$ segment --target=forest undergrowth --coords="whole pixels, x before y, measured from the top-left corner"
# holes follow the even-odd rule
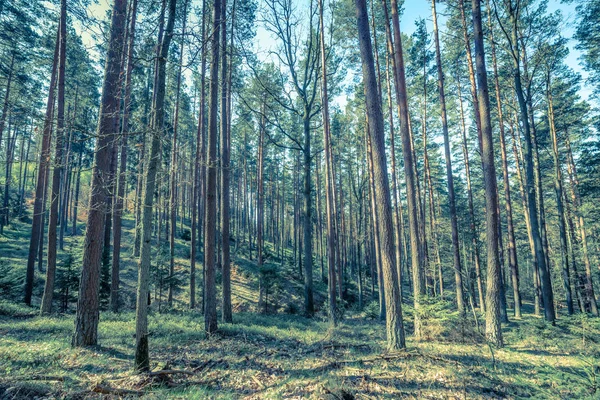
[[[479,309],[461,320],[449,301],[429,298],[422,312],[423,341],[417,342],[409,335],[406,351],[387,353],[383,326],[375,303],[368,303],[361,311],[354,305],[346,310],[342,322],[336,327],[330,327],[323,309],[311,320],[300,315],[298,310],[288,305],[297,303],[302,291],[300,280],[289,266],[272,279],[273,290],[266,315],[256,308],[258,294],[256,264],[238,251],[234,263],[233,284],[234,324],[220,324],[219,333],[206,337],[202,312],[185,310],[183,300],[170,310],[155,289],[150,318],[151,374],[135,374],[132,367],[135,348],[135,315],[131,309],[120,313],[100,312],[99,347],[71,348],[69,339],[73,330],[73,300],[65,312],[48,317],[38,317],[38,310],[7,300],[0,301],[0,399],[56,398],[149,398],[214,399],[313,398],[323,399],[382,398],[597,398],[600,358],[600,321],[582,315],[559,318],[555,327],[532,315],[527,304],[525,316],[502,326],[507,345],[500,350],[488,345],[482,335],[483,323]],[[134,259],[127,259],[122,276],[125,293],[132,292],[136,276]],[[18,271],[25,253],[16,247],[7,262]],[[321,303],[325,302],[326,284],[316,284],[316,298]],[[19,239],[17,229],[2,238],[5,246]],[[405,321],[412,321],[413,308],[405,300]],[[179,273],[184,274],[184,245],[180,242],[181,258]],[[67,251],[62,254],[60,272],[69,256]],[[75,240],[64,247],[73,249],[82,244]],[[183,289],[178,294],[182,300],[188,293]],[[3,285],[3,290],[10,292],[10,286]],[[412,327],[408,322],[406,329],[410,334]],[[132,228],[129,219],[125,227]]]

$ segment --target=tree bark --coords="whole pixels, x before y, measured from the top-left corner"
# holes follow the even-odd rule
[[[155,77],[153,109],[150,144],[143,196],[143,200],[140,259],[138,265],[138,279],[136,309],[136,346],[134,367],[137,372],[144,372],[149,370],[149,362],[148,323],[147,318],[149,285],[151,257],[151,244],[154,194],[156,186],[157,173],[160,167],[160,142],[164,134],[166,66],[169,48],[173,34],[177,0],[169,0],[169,14],[163,37],[159,45],[155,65]]]
[[[510,183],[508,172],[508,166],[506,146],[506,139],[501,94],[500,90],[499,77],[495,47],[490,2],[486,0],[488,21],[488,26],[492,58],[497,109],[499,122],[501,156],[502,160],[503,180],[505,192],[505,203],[507,223],[508,245],[509,265],[511,273],[511,278],[513,290],[514,312],[515,318],[521,318],[521,297],[519,287],[519,273],[517,251],[513,219]]]
[[[319,15],[321,66],[322,79],[321,80],[323,128],[323,143],[325,155],[325,184],[326,206],[327,246],[328,286],[328,295],[329,317],[330,323],[335,326],[337,322],[336,281],[335,277],[336,265],[336,256],[335,254],[336,242],[339,238],[335,229],[334,201],[335,179],[333,168],[333,159],[331,145],[329,111],[328,87],[327,76],[327,61],[325,44],[324,11],[323,0],[319,0]]]
[[[420,339],[421,335],[420,306],[420,297],[425,294],[424,271],[424,261],[422,245],[419,235],[419,228],[418,224],[419,218],[414,160],[412,151],[407,100],[407,95],[402,46],[398,12],[398,5],[396,0],[391,0],[391,13],[393,30],[394,54],[394,62],[393,66],[395,74],[396,94],[400,124],[400,133],[404,160],[409,222],[409,231],[411,246],[411,263],[413,279],[413,293],[415,313],[415,320],[414,329],[416,338]]]
[[[55,96],[55,91],[59,61],[60,27],[58,27],[51,76],[43,129],[38,167],[37,178],[35,193],[31,232],[24,292],[24,301],[26,305],[30,306],[32,297],[35,271],[35,263],[39,248],[44,246],[40,239],[43,232],[44,218],[44,208],[45,190],[47,179],[47,169],[49,168],[52,127],[52,120]]]
[[[102,93],[93,171],[86,233],[84,243],[83,265],[80,282],[75,325],[75,330],[72,341],[73,346],[88,346],[97,344],[97,332],[99,316],[99,291],[100,269],[104,239],[104,225],[107,206],[107,193],[106,183],[109,173],[111,156],[110,145],[114,140],[115,135],[114,131],[120,96],[119,89],[119,78],[121,62],[121,54],[123,47],[121,39],[124,35],[126,14],[126,0],[115,0],[112,13],[110,36],[106,60],[105,73]]]
[[[526,103],[521,80],[519,42],[517,28],[518,8],[518,3],[515,9],[511,3],[509,12],[512,26],[512,32],[511,41],[513,48],[513,52],[512,56],[514,65],[513,72],[514,76],[515,89],[519,105],[521,120],[524,130],[525,152],[524,156],[525,168],[525,185],[529,216],[537,266],[539,271],[544,308],[545,319],[554,325],[555,315],[553,297],[549,270],[547,265],[541,236],[540,223],[536,201],[533,156],[533,149],[531,132]]]
[[[174,291],[174,266],[175,250],[176,222],[177,210],[178,206],[177,199],[177,173],[178,153],[178,132],[181,84],[183,63],[183,58],[186,30],[188,0],[184,4],[181,38],[176,88],[176,96],[174,109],[172,142],[171,153],[171,165],[169,177],[170,183],[169,214],[170,220],[169,243],[170,258],[169,265],[169,277],[168,300],[169,307],[172,307]]]
[[[54,166],[50,202],[51,201],[48,231],[48,237],[47,270],[45,283],[40,312],[42,314],[49,314],[52,309],[52,303],[56,268],[57,250],[57,231],[60,194],[63,176],[63,149],[64,145],[63,140],[64,135],[65,99],[66,41],[67,27],[66,29],[67,8],[67,4],[66,0],[61,0],[60,11],[60,34],[58,75],[57,90],[57,121]]]
[[[486,206],[487,271],[486,300],[486,337],[499,348],[503,346],[500,316],[500,300],[502,279],[499,255],[498,226],[498,207],[496,174],[494,162],[494,154],[487,75],[485,57],[481,16],[481,0],[472,0],[472,7],[476,64],[479,107],[478,111],[480,115],[482,135],[481,140]]]
[[[220,141],[221,163],[221,199],[220,209],[221,225],[222,269],[222,319],[224,323],[232,323],[231,289],[231,272],[230,249],[230,148],[228,106],[228,94],[229,90],[227,56],[227,37],[226,0],[222,0],[221,15],[221,82],[221,112]]]
[[[568,314],[572,315],[574,311],[569,270],[569,257],[567,240],[566,219],[564,211],[561,163],[558,146],[557,134],[555,126],[553,102],[551,82],[551,72],[548,70],[546,82],[546,94],[548,105],[548,118],[553,149],[553,155],[555,171],[555,189],[559,228],[561,259],[561,267],[563,281],[563,285],[565,292]]]
[[[587,299],[589,303],[591,313],[595,316],[599,315],[594,288],[590,261],[589,256],[587,238],[583,215],[581,211],[582,203],[579,191],[579,182],[577,176],[576,170],[569,139],[567,138],[566,142],[567,150],[567,169],[571,185],[571,196],[576,217],[575,219],[577,227],[579,231],[583,252],[583,256],[585,269],[585,291]]]
[[[128,40],[127,47],[127,51],[126,75],[124,85],[123,115],[121,126],[121,143],[120,162],[117,187],[117,191],[113,215],[113,253],[111,281],[111,287],[110,308],[114,313],[119,311],[120,258],[121,248],[122,224],[122,217],[126,183],[127,156],[128,150],[129,121],[131,102],[131,83],[133,68],[133,60],[135,37],[135,31],[137,12],[137,0],[132,0],[130,22],[129,30],[127,34]]]
[[[451,155],[446,108],[444,85],[444,76],[442,68],[441,54],[439,38],[435,0],[432,0],[432,11],[434,31],[434,39],[436,50],[436,59],[438,78],[438,87],[440,103],[442,123],[442,129],[444,140],[444,146],[447,176],[448,198],[450,212],[451,226],[455,279],[457,302],[457,307],[460,314],[464,316],[465,310],[462,277],[462,267],[460,257],[457,216],[452,167]]]
[[[211,47],[211,56],[208,123],[208,141],[206,163],[207,178],[205,204],[205,238],[204,247],[205,261],[204,308],[205,330],[209,335],[217,331],[217,327],[215,266],[216,268],[216,253],[217,199],[217,150],[218,128],[217,124],[219,99],[218,86],[220,43],[221,9],[221,0],[214,0],[213,7],[213,23],[210,43]]]
[[[371,142],[373,147],[373,153],[375,186],[378,194],[377,212],[381,225],[378,233],[382,250],[381,255],[385,289],[387,347],[391,350],[405,348],[405,342],[399,286],[395,259],[390,191],[387,171],[384,136],[384,123],[380,97],[378,92],[368,20],[366,4],[365,0],[356,0],[357,24],[359,39],[366,99],[366,105]],[[398,67],[403,70],[401,59]],[[396,0],[392,0],[393,8]]]

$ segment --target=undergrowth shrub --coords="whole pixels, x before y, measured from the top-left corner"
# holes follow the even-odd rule
[[[363,316],[367,319],[372,319],[370,320],[377,319],[379,316],[379,306],[378,302],[374,301],[371,301],[364,307],[363,312]]]
[[[426,341],[430,340],[433,341],[453,343],[483,343],[485,339],[482,333],[484,328],[482,324],[482,320],[475,321],[473,317],[467,313],[463,317],[456,311],[456,307],[452,302],[434,297],[425,296],[421,298],[419,313],[421,324],[421,331],[422,339]],[[415,309],[409,305],[403,305],[404,316],[404,320],[409,322],[411,327],[413,326]]]
[[[4,299],[14,299],[18,296],[22,289],[23,280],[19,273],[20,271],[19,269],[11,267],[8,262],[4,260],[0,260],[0,297]]]

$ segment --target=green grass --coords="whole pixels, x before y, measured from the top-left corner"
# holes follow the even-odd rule
[[[167,381],[153,380],[133,374],[134,332],[134,314],[129,312],[121,314],[102,313],[99,331],[99,346],[85,349],[72,349],[68,343],[73,327],[73,316],[42,317],[36,316],[0,316],[0,392],[20,390],[66,398],[88,392],[97,384],[123,389],[142,390],[147,398],[343,398],[344,393],[360,398],[524,398],[597,398],[596,383],[599,364],[598,338],[600,334],[600,322],[589,319],[560,319],[556,327],[548,326],[532,316],[510,324],[505,329],[507,347],[493,350],[494,358],[485,344],[474,342],[464,335],[465,340],[448,340],[444,333],[438,341],[416,343],[409,338],[407,352],[385,355],[384,325],[380,322],[351,317],[333,329],[325,322],[299,316],[283,315],[235,314],[235,324],[221,324],[219,334],[207,338],[203,331],[203,316],[197,312],[152,313],[150,319],[152,369],[161,369],[166,367],[194,371],[194,375],[172,375]],[[444,332],[455,329],[453,338],[460,338],[460,330],[469,328],[444,326]],[[43,381],[45,377],[62,377],[62,381]]]
[[[192,375],[178,374],[160,378],[134,374],[132,370],[135,340],[133,304],[136,278],[136,261],[132,256],[133,221],[129,215],[125,222],[122,270],[123,313],[101,312],[99,329],[99,347],[71,349],[70,340],[73,329],[73,302],[65,314],[40,317],[37,309],[44,276],[37,272],[33,309],[19,304],[22,281],[8,294],[0,295],[0,399],[45,397],[56,398],[91,398],[103,396],[92,391],[97,386],[139,391],[147,399],[241,399],[317,398],[322,399],[368,398],[529,398],[549,399],[600,398],[598,376],[600,369],[600,320],[583,316],[561,317],[554,327],[529,314],[503,326],[506,345],[503,349],[490,348],[485,342],[474,319],[460,320],[451,303],[430,299],[423,308],[423,342],[416,342],[409,334],[406,352],[387,354],[383,323],[373,318],[379,309],[368,303],[364,310],[347,309],[342,324],[333,329],[325,320],[326,285],[320,281],[315,270],[315,297],[321,309],[311,320],[291,313],[301,311],[303,283],[291,261],[291,252],[287,251],[270,293],[272,303],[269,315],[257,314],[258,271],[254,260],[249,259],[244,247],[234,248],[232,284],[234,313],[234,324],[220,324],[218,334],[207,338],[203,329],[204,321],[202,313],[187,310],[189,242],[177,238],[176,270],[181,282],[172,309],[166,306],[166,288],[161,299],[155,289],[149,318],[151,365],[153,370],[168,368],[191,371]],[[17,222],[0,239],[0,251],[11,275],[24,276],[28,240],[27,224]],[[81,237],[67,237],[66,250],[75,256],[74,268],[81,265]],[[405,325],[408,333],[412,331],[413,308],[404,303]],[[272,257],[266,261],[279,266],[282,260]],[[67,252],[59,252],[59,260],[63,260]],[[153,266],[160,262],[160,256],[155,256]],[[275,253],[270,243],[269,253]],[[485,322],[478,316],[480,326]]]

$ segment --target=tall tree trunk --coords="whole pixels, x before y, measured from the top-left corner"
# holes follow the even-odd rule
[[[50,201],[50,213],[48,231],[48,237],[47,272],[40,312],[42,314],[49,314],[52,309],[52,303],[54,288],[56,267],[57,249],[57,232],[60,192],[63,175],[63,148],[65,105],[66,38],[67,30],[66,26],[67,10],[67,4],[66,0],[61,0],[59,25],[60,29],[59,60],[58,71],[57,94],[57,127],[53,176]]]
[[[52,126],[52,120],[55,96],[55,91],[59,61],[60,27],[57,30],[56,41],[53,62],[44,122],[39,159],[33,211],[32,223],[24,292],[24,303],[30,307],[33,290],[35,269],[35,263],[39,248],[44,246],[40,238],[44,229],[44,208],[45,190],[47,179],[46,171],[49,167]]]
[[[228,83],[227,46],[227,35],[226,0],[222,0],[221,15],[221,110],[220,142],[221,162],[221,199],[220,209],[221,225],[222,269],[222,319],[224,323],[232,323],[231,289],[230,235],[230,149],[231,147],[229,135],[228,96],[229,87]]]
[[[517,27],[518,7],[514,9],[511,3],[509,12],[512,26],[511,41],[513,48],[513,60],[514,66],[513,70],[515,89],[519,105],[521,120],[524,130],[525,152],[524,156],[525,168],[525,185],[529,216],[537,266],[539,271],[545,316],[546,320],[554,324],[555,319],[555,315],[552,290],[549,270],[546,262],[540,228],[536,199],[533,158],[534,149],[532,143],[532,135],[528,115],[527,106],[522,86],[520,66],[520,53]]]
[[[508,165],[506,147],[506,139],[502,103],[496,54],[490,5],[489,0],[486,0],[489,34],[492,57],[494,76],[495,91],[499,123],[500,137],[500,143],[502,163],[504,190],[505,188],[505,201],[507,224],[509,265],[511,273],[511,278],[513,289],[514,312],[515,318],[521,318],[521,297],[519,287],[519,275],[517,251],[513,220],[511,195],[510,192],[510,182],[508,172]]]
[[[585,291],[587,299],[589,303],[591,313],[595,316],[599,315],[595,294],[593,282],[591,266],[588,249],[587,237],[583,215],[581,210],[582,204],[581,197],[579,193],[579,182],[577,176],[576,170],[569,139],[568,136],[566,140],[567,152],[567,169],[571,185],[571,196],[576,217],[575,219],[577,227],[579,231],[583,255],[585,270]]]
[[[325,155],[325,180],[327,235],[327,253],[328,275],[328,295],[329,319],[331,324],[336,325],[337,319],[336,286],[335,282],[336,258],[335,252],[336,244],[336,240],[339,241],[339,237],[335,229],[334,201],[335,177],[333,169],[333,158],[331,146],[329,111],[328,89],[327,76],[327,61],[325,44],[324,11],[323,0],[319,0],[319,14],[321,67],[322,79],[321,79],[323,127],[323,143]]]
[[[9,110],[10,95],[11,91],[11,87],[13,76],[13,70],[15,58],[15,53],[14,50],[11,54],[11,59],[8,74],[1,117],[0,118],[0,145],[1,147],[4,128]],[[0,213],[0,234],[2,234],[5,225],[8,225],[9,219],[9,211],[7,205],[4,206]],[[8,190],[5,189],[4,197],[7,201],[9,195]]]
[[[390,130],[390,146],[392,195],[394,212],[394,222],[395,244],[396,262],[398,271],[399,287],[402,295],[402,266],[404,263],[404,254],[403,249],[405,245],[403,224],[401,220],[401,202],[399,199],[399,195],[395,149],[395,137],[393,111],[392,89],[390,73],[391,69],[390,60],[393,56],[393,49],[391,40],[388,40],[388,51],[386,54],[386,76],[387,88],[388,114]],[[389,31],[389,24],[386,22],[386,31]]]
[[[189,304],[191,309],[196,308],[196,263],[198,244],[203,230],[198,230],[199,223],[198,219],[202,217],[202,212],[200,208],[201,198],[203,194],[203,176],[202,172],[206,170],[203,165],[205,120],[204,116],[205,96],[205,84],[206,52],[205,48],[203,45],[201,56],[200,99],[198,125],[196,140],[196,154],[194,164],[193,202],[192,207],[191,236],[191,253],[190,276],[190,295]],[[203,7],[201,31],[202,41],[205,37],[206,13],[206,0],[202,0]]]
[[[384,123],[380,97],[378,92],[368,20],[366,2],[365,0],[356,0],[357,24],[359,39],[366,99],[366,105],[371,143],[373,147],[373,157],[375,185],[378,195],[377,214],[381,223],[378,233],[382,250],[381,255],[385,289],[387,347],[391,350],[405,348],[405,342],[401,303],[395,259],[390,191],[387,170],[384,135]],[[402,60],[400,55],[399,69],[403,70]],[[396,13],[395,28],[399,29],[398,22]],[[396,11],[395,4],[395,0],[392,0],[392,6]],[[407,136],[406,125],[403,136]],[[401,39],[398,34],[397,39]]]
[[[260,123],[259,130],[258,147],[257,168],[257,267],[260,275],[259,286],[259,310],[262,311],[267,312],[267,306],[266,291],[268,283],[264,278],[263,267],[264,261],[263,257],[264,209],[264,149],[265,145],[264,141],[265,129],[265,123],[264,112],[263,113]],[[264,111],[264,98],[262,107]]]
[[[157,173],[161,163],[160,142],[164,134],[166,66],[169,48],[173,35],[177,0],[169,0],[169,11],[167,23],[157,53],[157,58],[155,64],[155,77],[153,111],[149,154],[143,196],[142,225],[141,232],[142,236],[139,262],[138,267],[138,280],[136,310],[136,346],[134,367],[136,371],[141,372],[149,370],[149,362],[148,323],[147,318],[149,285],[151,257],[151,242],[154,194],[156,186]]]
[[[564,197],[562,183],[561,161],[559,155],[557,135],[555,124],[551,80],[551,72],[548,71],[546,81],[546,94],[548,105],[548,118],[553,148],[553,155],[555,170],[555,188],[559,227],[562,275],[566,299],[568,314],[572,315],[574,311],[569,271],[569,257],[567,240],[566,219],[564,211],[563,198]]]
[[[514,157],[515,157],[517,178],[519,183],[519,187],[524,213],[529,245],[533,264],[534,303],[534,314],[538,317],[541,313],[540,309],[541,303],[541,296],[540,292],[537,261],[535,257],[535,246],[533,240],[533,233],[531,229],[530,216],[528,209],[527,197],[525,192],[524,181],[521,171],[521,162],[522,156],[518,148],[519,140],[515,131],[515,126],[518,126],[518,120],[515,113],[515,122],[510,129],[513,144],[512,148]]]
[[[121,61],[121,54],[123,47],[121,40],[124,36],[126,15],[126,0],[115,0],[112,12],[111,28],[107,54],[96,145],[86,232],[84,243],[83,265],[80,282],[74,333],[72,341],[72,346],[88,346],[97,344],[97,332],[99,316],[99,293],[100,269],[104,239],[104,225],[107,206],[107,190],[106,183],[109,173],[111,156],[110,145],[114,140],[115,134],[114,130],[120,99],[119,80]]]
[[[391,0],[394,50],[394,61],[393,68],[395,73],[396,93],[400,123],[400,132],[404,162],[407,197],[407,204],[409,220],[409,230],[411,246],[413,293],[415,313],[415,322],[414,327],[416,339],[420,339],[421,335],[420,306],[420,297],[425,294],[424,270],[424,261],[422,245],[419,235],[419,213],[417,201],[417,194],[415,170],[415,162],[411,148],[411,133],[410,135],[407,95],[402,46],[398,12],[398,5],[396,0]]]
[[[460,81],[460,77],[456,76],[456,81],[458,92],[461,124],[463,158],[464,158],[469,213],[470,233],[472,245],[474,266],[474,275],[472,269],[470,274],[471,281],[476,280],[478,293],[479,304],[482,311],[485,311],[485,306],[483,286],[481,274],[481,266],[478,235],[474,211],[473,192],[471,182],[471,177],[470,162],[466,132],[467,131],[465,119]],[[471,296],[475,303],[474,294],[474,290],[471,290]]]
[[[127,42],[126,64],[124,88],[123,113],[121,127],[121,143],[120,162],[117,187],[117,191],[113,215],[113,253],[111,281],[111,287],[110,306],[112,312],[119,312],[120,256],[121,251],[122,219],[123,207],[125,194],[129,127],[129,121],[131,102],[131,83],[133,68],[133,60],[135,37],[135,31],[137,12],[137,0],[132,0],[129,30],[127,33],[128,43]]]
[[[215,265],[216,261],[216,249],[217,239],[216,235],[217,217],[217,150],[218,128],[217,124],[219,99],[218,86],[220,43],[221,9],[221,0],[214,0],[213,7],[213,25],[211,31],[211,57],[208,124],[208,141],[206,163],[207,179],[205,199],[205,233],[204,248],[205,260],[204,307],[205,331],[209,334],[214,333],[217,329]]]
[[[311,317],[314,313],[313,279],[312,256],[312,215],[311,192],[311,153],[310,110],[305,106],[303,113],[303,134],[304,138],[303,155],[304,180],[303,185],[304,206],[303,225],[303,239],[304,261],[303,265],[304,273],[304,290],[305,314]]]
[[[383,321],[386,317],[385,298],[385,290],[383,280],[382,265],[381,244],[378,232],[380,231],[380,221],[377,212],[377,195],[375,185],[373,158],[373,153],[371,140],[368,129],[368,120],[365,126],[365,145],[369,178],[369,197],[371,205],[371,212],[372,226],[370,230],[373,236],[373,245],[374,249],[373,256],[376,267],[379,307],[379,319]],[[372,275],[373,282],[376,276]]]
[[[169,307],[172,307],[174,287],[174,269],[175,247],[177,205],[177,167],[178,159],[177,155],[178,151],[178,129],[179,119],[180,97],[183,62],[183,58],[186,30],[188,0],[184,4],[181,38],[176,88],[176,96],[174,109],[173,126],[173,132],[171,152],[171,167],[169,176],[170,184],[169,212],[170,220],[169,243],[170,258],[169,267],[169,277],[168,300]]]
[[[476,64],[479,107],[478,111],[480,114],[482,135],[481,140],[486,206],[487,271],[486,300],[486,335],[489,340],[499,347],[503,346],[500,316],[500,301],[502,280],[499,256],[498,219],[498,205],[496,174],[494,162],[494,155],[488,86],[483,37],[481,14],[481,0],[472,0],[472,7]]]
[[[457,216],[452,167],[451,155],[446,108],[444,85],[444,75],[442,69],[441,52],[440,47],[435,0],[432,0],[432,11],[434,31],[434,39],[436,50],[436,59],[438,78],[438,88],[440,101],[442,124],[444,140],[444,146],[447,176],[448,196],[451,224],[451,230],[453,250],[454,265],[457,305],[460,314],[463,315],[465,311],[462,277],[462,267],[460,257]]]

